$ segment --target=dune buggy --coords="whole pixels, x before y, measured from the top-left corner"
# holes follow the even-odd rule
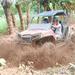
[[[64,10],[53,10],[51,11],[46,11],[36,15],[32,17],[31,22],[29,25],[30,26],[26,29],[28,30],[23,31],[18,33],[18,37],[26,44],[32,44],[33,43],[38,44],[42,44],[46,42],[51,42],[55,44],[56,40],[60,40],[59,39],[61,40],[65,38],[66,38],[66,36],[68,32],[68,27],[66,21],[66,12],[65,14]],[[55,33],[52,28],[53,21],[54,17],[57,17],[59,22],[61,25],[61,31],[62,35],[59,35],[59,33]],[[38,19],[39,17],[39,21]]]

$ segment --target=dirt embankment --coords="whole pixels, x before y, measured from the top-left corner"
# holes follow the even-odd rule
[[[0,39],[0,57],[5,58],[7,60],[8,64],[8,65],[14,67],[12,66],[17,66],[21,63],[28,64],[28,61],[33,61],[33,66],[38,69],[40,69],[47,68],[47,67],[56,65],[56,63],[63,64],[61,65],[67,64],[71,62],[75,62],[75,43],[74,45],[75,41],[75,36],[73,36],[71,40],[68,40],[64,42],[59,43],[55,46],[51,43],[46,43],[41,47],[35,47],[22,45],[19,43],[17,43],[17,38],[14,38],[17,36],[14,36],[10,35],[12,36],[7,37],[9,36]]]

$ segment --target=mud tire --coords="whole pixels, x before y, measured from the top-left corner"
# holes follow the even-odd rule
[[[50,37],[45,37],[40,39],[36,41],[36,44],[41,46],[42,45],[48,42],[50,42],[54,44],[55,44],[55,38],[52,36],[48,36]]]

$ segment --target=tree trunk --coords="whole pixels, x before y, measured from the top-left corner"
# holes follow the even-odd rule
[[[13,24],[14,27],[16,27],[16,26],[15,15],[14,17],[13,13],[11,13]]]
[[[37,12],[39,15],[40,11],[40,0],[37,0]],[[39,18],[38,16],[37,23],[39,23]]]
[[[48,1],[49,0],[43,0],[43,3],[44,11],[47,11]]]
[[[47,3],[44,3],[44,11],[47,11]]]
[[[30,5],[28,5],[27,12],[27,29],[29,27],[30,19]]]
[[[21,26],[21,30],[24,30],[24,19],[22,15],[22,12],[20,4],[17,4],[16,7],[17,8],[20,19]]]
[[[50,9],[48,4],[48,0],[44,0],[43,4],[44,8],[44,11],[50,11],[52,9]]]
[[[6,18],[8,25],[8,30],[9,34],[12,34],[13,32],[14,27],[13,26],[12,18],[10,8],[4,8],[4,11]]]
[[[8,30],[9,34],[13,33],[14,30],[12,18],[10,8],[12,4],[12,1],[8,0],[2,0],[1,3],[2,7],[3,7],[6,18],[8,25]]]

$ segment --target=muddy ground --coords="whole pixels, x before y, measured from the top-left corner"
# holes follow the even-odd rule
[[[27,66],[29,60],[30,61],[34,62],[33,65],[33,66],[38,69],[46,68],[50,66],[51,67],[55,65],[57,64],[55,63],[58,63],[64,65],[65,65],[71,62],[75,62],[75,43],[74,45],[75,41],[75,36],[73,36],[71,40],[67,40],[64,42],[56,43],[58,44],[54,45],[51,43],[45,43],[43,46],[39,47],[33,47],[28,45],[27,47],[27,45],[23,45],[19,43],[18,42],[17,38],[14,38],[17,36],[13,37],[11,34],[11,36],[3,38],[0,39],[0,56],[1,58],[5,58],[6,60],[9,64],[9,66],[17,66],[21,63],[26,64]]]
[[[12,75],[14,72],[14,75],[20,75],[24,74],[25,70],[24,69],[24,73],[23,70],[21,71],[18,70],[19,65],[20,64],[29,65],[28,61],[29,62],[34,62],[30,64],[32,65],[34,70],[39,70],[43,70],[43,68],[45,72],[44,73],[47,73],[46,72],[50,70],[47,70],[49,67],[57,67],[58,65],[61,66],[60,65],[64,66],[69,64],[70,63],[74,63],[75,61],[75,35],[72,36],[71,39],[67,40],[63,41],[65,42],[60,42],[55,45],[54,45],[51,43],[45,43],[43,46],[39,47],[33,47],[28,45],[27,47],[27,45],[23,45],[19,43],[18,44],[18,40],[15,34],[13,34],[13,35],[1,37],[0,40],[0,57],[5,59],[7,62],[7,64],[8,68],[6,69],[4,69],[0,71],[1,75],[5,75],[9,73],[13,73],[9,75]],[[51,68],[54,70],[49,69],[51,70],[49,71],[54,74],[53,72],[56,70],[56,72],[59,72],[57,68],[56,69],[54,68],[55,69]],[[34,75],[38,75],[40,74],[35,74],[34,72]],[[43,75],[43,72],[44,71],[41,71],[42,73],[42,75]],[[68,71],[67,69],[66,73]],[[30,74],[25,74],[28,75]],[[58,68],[60,69],[60,67]],[[44,74],[46,75],[48,74],[46,74]],[[56,75],[58,75],[57,73]],[[29,70],[28,71],[29,73]],[[17,72],[18,71],[18,74]],[[49,74],[50,75],[50,72]]]

